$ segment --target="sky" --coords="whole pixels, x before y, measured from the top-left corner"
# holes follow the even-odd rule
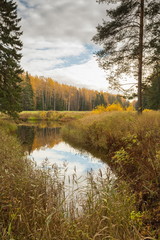
[[[99,68],[96,58],[95,53],[99,48],[99,46],[95,45],[91,40],[96,33],[96,26],[102,23],[102,20],[105,19],[106,11],[106,4],[97,4],[96,0],[20,0],[16,0],[18,7],[18,14],[21,19],[21,29],[23,32],[21,39],[23,43],[22,57],[21,64],[24,70],[29,72],[30,74],[35,75],[54,78],[53,79],[58,82],[78,87],[85,87],[91,89],[108,91],[108,84],[106,79],[106,75],[103,69]]]

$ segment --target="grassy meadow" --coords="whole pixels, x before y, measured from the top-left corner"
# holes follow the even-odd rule
[[[65,139],[70,143],[80,148],[86,149],[103,158],[109,165],[116,176],[116,180],[112,178],[109,172],[95,174],[92,172],[88,173],[85,186],[81,186],[80,181],[77,177],[75,172],[69,179],[75,187],[67,191],[65,183],[66,179],[65,172],[60,169],[55,165],[48,169],[44,160],[42,168],[37,168],[34,163],[25,156],[17,139],[13,134],[15,126],[4,122],[0,122],[0,154],[1,158],[0,171],[0,200],[1,204],[0,211],[0,239],[5,240],[85,240],[155,240],[159,239],[160,207],[159,203],[160,189],[160,112],[146,112],[141,116],[137,116],[136,113],[128,112],[107,112],[103,113],[92,113],[78,120],[69,122],[67,126],[63,128],[62,133]]]
[[[88,114],[89,114],[89,111],[24,111],[19,114],[19,116],[20,120],[27,121],[52,121],[67,122],[71,120],[74,120],[79,119],[83,117]]]

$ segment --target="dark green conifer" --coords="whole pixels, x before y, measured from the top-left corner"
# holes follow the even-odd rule
[[[158,71],[154,70],[156,71],[149,77],[147,84],[144,86],[143,93],[143,109],[147,109],[160,110],[160,70]]]
[[[22,43],[20,39],[21,33],[19,24],[20,18],[17,17],[17,7],[16,3],[11,0],[1,0],[0,5],[0,111],[7,113],[13,116],[20,110],[20,94],[21,90],[20,85],[21,80],[19,74],[23,72],[20,66],[20,60],[22,56],[19,52],[22,48]]]
[[[26,111],[29,110],[34,110],[34,101],[33,99],[34,95],[30,80],[28,73],[26,72],[25,76],[21,84],[22,91],[21,95],[22,103],[22,110]]]

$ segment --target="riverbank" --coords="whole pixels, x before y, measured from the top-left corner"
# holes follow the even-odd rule
[[[27,159],[24,155],[22,148],[15,137],[11,136],[11,132],[8,128],[7,132],[2,123],[0,127],[0,157],[1,161],[0,168],[0,178],[1,182],[0,189],[0,200],[1,204],[0,213],[0,238],[3,240],[11,239],[22,240],[47,240],[54,240],[52,239],[63,240],[69,239],[76,240],[88,240],[93,239],[97,240],[108,239],[126,240],[130,239],[135,240],[146,239],[142,236],[151,236],[151,233],[147,232],[142,223],[142,213],[136,210],[135,199],[135,195],[127,184],[122,180],[113,180],[109,173],[104,174],[100,171],[96,177],[93,172],[88,173],[87,180],[87,185],[82,187],[77,183],[81,180],[76,177],[76,173],[69,179],[75,184],[75,188],[67,196],[66,193],[64,183],[66,176],[62,174],[61,170],[55,165],[50,169],[45,167],[45,161],[42,168],[36,168],[33,162]]]
[[[91,113],[88,111],[24,111],[20,113],[19,112],[19,116],[20,120],[25,121],[50,121],[67,122],[72,120],[76,120],[81,118]]]
[[[136,206],[142,217],[143,226],[146,226],[156,239],[158,239],[160,224],[160,144],[160,112],[146,112],[141,116],[137,116],[136,113],[114,112],[108,113],[94,114],[73,123],[70,123],[67,128],[63,128],[63,135],[65,140],[69,141],[70,144],[82,148],[100,156],[103,160],[107,162],[117,176],[119,178],[124,180],[132,189],[136,196]]]

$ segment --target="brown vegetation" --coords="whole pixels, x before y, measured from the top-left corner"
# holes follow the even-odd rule
[[[118,177],[124,179],[129,185],[135,193],[137,198],[136,199],[137,210],[140,211],[143,216],[143,224],[149,229],[157,235],[160,228],[160,217],[159,213],[160,209],[160,112],[146,112],[141,117],[134,113],[118,112],[112,113],[107,113],[95,114],[77,122],[70,123],[68,127],[63,129],[64,138],[72,144],[84,148],[89,151],[97,154],[110,165],[112,169]]]

